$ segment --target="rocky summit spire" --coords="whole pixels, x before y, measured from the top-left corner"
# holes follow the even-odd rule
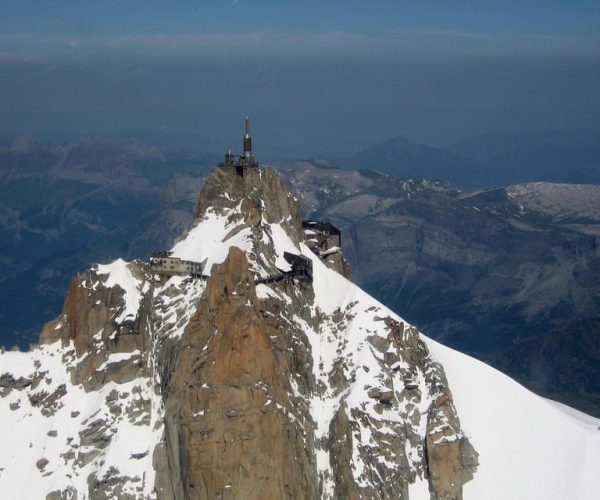
[[[5,411],[17,411],[23,427],[23,450],[32,439],[27,419],[39,412],[54,416],[47,429],[38,425],[41,443],[53,435],[57,445],[39,450],[32,466],[40,478],[30,496],[63,495],[176,499],[233,498],[406,498],[410,483],[419,483],[439,498],[460,498],[463,483],[473,475],[478,456],[464,435],[443,368],[433,360],[420,333],[344,277],[348,268],[341,254],[339,230],[315,221],[303,224],[298,202],[273,170],[253,168],[240,177],[236,168],[221,167],[215,169],[202,187],[194,224],[169,251],[159,255],[161,266],[120,260],[105,266],[95,266],[73,279],[62,315],[44,328],[40,350],[23,354],[18,376],[38,381],[14,386],[28,393],[19,401],[30,401],[19,412],[16,403]],[[17,477],[18,467],[29,470],[25,463],[7,469],[0,479]],[[53,422],[69,421],[54,434]]]

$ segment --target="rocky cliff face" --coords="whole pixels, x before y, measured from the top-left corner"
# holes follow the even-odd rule
[[[312,441],[312,428],[306,406],[292,396],[293,360],[284,349],[275,349],[273,340],[283,333],[277,321],[269,317],[257,297],[253,277],[244,253],[236,247],[232,247],[225,262],[214,266],[204,295],[184,334],[169,396],[166,405],[167,435],[176,441],[169,446],[169,466],[165,471],[165,482],[181,476],[172,494],[177,498],[316,498],[318,484],[312,455],[305,443]]]
[[[486,361],[540,393],[594,415],[600,415],[600,338],[589,333],[600,328],[597,312],[600,304],[600,186],[535,183],[473,192],[438,181],[384,176],[367,171],[351,172],[302,161],[282,170],[282,174],[300,198],[307,217],[327,219],[342,230],[345,255],[351,263],[356,282],[393,310],[402,311],[406,319],[445,344]]]
[[[147,263],[120,261],[96,266],[72,279],[62,315],[46,325],[40,337],[40,346],[29,353],[3,353],[0,358],[0,410],[9,416],[13,450],[27,449],[26,457],[12,463],[8,451],[0,464],[0,485],[26,497],[27,490],[46,498],[290,498],[409,498],[426,495],[439,499],[462,499],[462,487],[477,469],[477,453],[464,435],[443,367],[433,359],[419,332],[336,272],[348,270],[341,254],[316,255],[309,249],[302,225],[298,203],[271,169],[245,169],[242,175],[233,168],[217,168],[205,182],[198,202],[193,226],[172,247],[172,256],[205,263],[205,277],[159,276]],[[306,257],[312,273],[296,273],[285,252]]]

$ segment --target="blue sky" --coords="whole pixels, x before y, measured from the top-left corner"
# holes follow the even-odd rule
[[[600,53],[600,2],[588,0],[503,1],[429,0],[351,0],[341,1],[331,0],[292,2],[257,0],[220,1],[216,0],[142,1],[138,0],[64,1],[3,0],[0,6],[0,49],[5,57],[20,51],[20,55],[69,57],[69,53],[100,48],[116,54],[120,51],[161,50],[171,55],[220,50],[248,49],[265,54],[293,54],[301,56],[382,58],[456,56],[460,57],[531,56],[575,57]]]
[[[148,138],[167,130],[173,137],[198,134],[220,140],[238,132],[237,124],[246,113],[253,116],[253,129],[269,144],[303,155],[343,155],[396,135],[431,144],[444,144],[468,135],[496,131],[600,127],[600,0],[477,0],[324,0],[284,1],[262,0],[162,0],[0,0],[0,131],[37,131],[49,135],[136,134],[146,131]]]
[[[216,0],[143,1],[87,0],[2,0],[2,32],[68,33],[81,29],[99,34],[105,32],[124,34],[134,23],[148,24],[168,22],[169,30],[192,32],[207,31],[272,29],[278,26],[281,30],[324,31],[344,29],[373,34],[383,29],[390,30],[396,28],[433,29],[495,33],[524,32],[567,35],[594,34],[599,26],[600,12],[598,2],[590,0],[508,0],[504,1],[490,0],[467,1],[463,0],[344,0],[307,0],[301,1],[245,0],[230,1]]]

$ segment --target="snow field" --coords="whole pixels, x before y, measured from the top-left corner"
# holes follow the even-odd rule
[[[464,499],[499,500],[507,499],[522,500],[596,500],[600,489],[600,420],[585,415],[585,419],[573,418],[572,409],[565,411],[551,402],[529,391],[505,375],[483,363],[426,338],[426,342],[432,354],[444,367],[464,431],[479,454],[480,465],[473,480],[464,486]]]
[[[43,374],[43,379],[36,388],[13,389],[7,397],[0,400],[0,424],[3,430],[2,449],[0,456],[0,492],[11,494],[10,498],[45,498],[46,494],[69,486],[82,493],[88,490],[87,477],[94,472],[99,479],[117,471],[117,475],[139,479],[130,482],[126,492],[139,496],[151,494],[154,481],[152,462],[153,444],[158,440],[152,425],[143,425],[122,415],[111,415],[106,403],[107,398],[115,390],[123,407],[138,405],[139,400],[153,398],[153,392],[145,380],[138,380],[123,384],[107,383],[100,390],[87,392],[81,386],[71,385],[67,362],[63,362],[64,350],[58,342],[51,345],[40,346],[30,353],[8,352],[0,355],[0,373],[10,372],[16,378],[22,377],[29,378],[35,373]],[[84,465],[81,457],[94,450],[83,445],[80,432],[102,418],[109,424],[105,432],[111,440],[98,456]],[[50,395],[62,385],[66,386],[66,392],[58,401],[56,410],[47,416],[30,402],[29,396],[44,391]],[[49,462],[41,470],[36,465],[42,458]],[[9,410],[10,403],[19,403],[19,409]],[[142,458],[133,458],[136,454]]]

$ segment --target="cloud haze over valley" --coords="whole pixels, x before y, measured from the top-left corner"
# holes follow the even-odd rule
[[[193,145],[216,152],[236,137],[231,125],[242,114],[251,114],[261,139],[256,145],[266,158],[309,156],[346,157],[398,134],[424,144],[443,145],[480,133],[540,129],[597,128],[600,105],[600,39],[597,28],[600,11],[594,2],[545,2],[543,10],[535,1],[507,3],[485,2],[376,2],[368,6],[362,2],[295,3],[257,2],[128,2],[126,7],[112,1],[95,4],[64,1],[50,4],[32,1],[7,2],[0,6],[0,117],[0,131],[31,131],[55,141],[87,135],[135,135],[173,145]]]

